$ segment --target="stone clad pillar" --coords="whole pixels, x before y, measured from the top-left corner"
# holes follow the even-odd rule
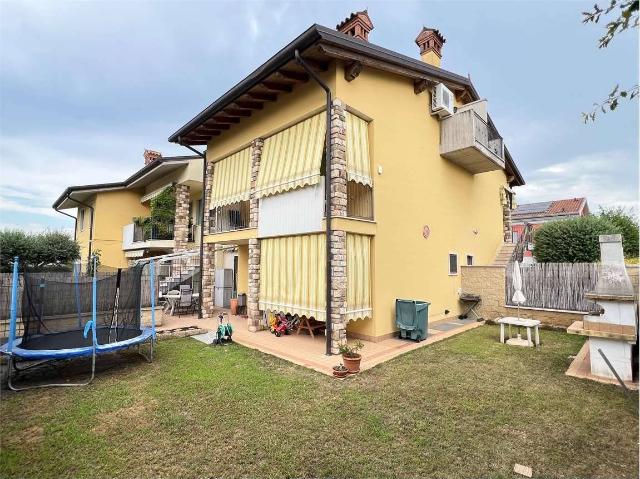
[[[174,223],[174,252],[185,250],[187,249],[189,228],[189,218],[191,197],[190,194],[190,187],[182,184],[177,184],[175,187],[176,205]]]
[[[337,99],[333,102],[331,114],[332,123],[330,143],[331,147],[331,175],[330,204],[328,209],[332,217],[347,217],[347,175],[346,152],[346,110],[341,100]],[[347,289],[346,242],[346,231],[332,229],[331,235],[329,239],[330,245],[330,262],[332,282],[330,308],[331,306],[332,336],[332,353],[337,354],[339,345],[346,341],[346,293]]]
[[[509,197],[512,193],[508,192],[505,187],[500,187],[500,199],[502,208],[503,230],[503,241],[506,243],[512,243],[512,228],[511,207]]]
[[[205,242],[203,246],[203,264],[201,265],[202,279],[201,305],[203,318],[206,319],[214,318],[214,292],[215,270],[215,244]],[[213,167],[212,163],[207,161],[206,168],[206,181],[202,198],[202,206],[204,209],[204,222],[201,226],[204,230],[205,238],[209,230],[210,216],[210,211],[209,206],[210,202],[213,174]]]
[[[250,239],[248,247],[248,281],[247,304],[248,326],[249,331],[254,332],[261,329],[261,313],[259,307],[260,269],[260,261],[261,257],[260,240],[256,239]],[[258,138],[251,143],[251,180],[250,211],[249,226],[252,228],[258,228],[259,210],[259,200],[255,193],[262,151],[264,144],[264,139]]]

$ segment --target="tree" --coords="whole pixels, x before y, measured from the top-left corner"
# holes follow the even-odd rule
[[[535,259],[539,262],[575,263],[580,262],[597,262],[600,258],[599,235],[620,233],[620,229],[606,218],[598,216],[588,216],[544,223],[534,234],[535,247],[533,252]]]
[[[583,24],[592,23],[597,24],[603,16],[607,16],[615,10],[619,12],[618,16],[610,20],[606,25],[606,32],[599,40],[598,48],[606,48],[614,38],[618,34],[630,28],[638,28],[639,24],[639,6],[640,0],[611,0],[609,6],[604,9],[595,4],[593,10],[588,12],[583,12]],[[620,99],[625,98],[632,99],[638,97],[640,92],[639,85],[637,84],[627,89],[620,89],[620,85],[616,85],[605,100],[599,103],[594,103],[592,111],[588,113],[582,113],[583,122],[594,121],[598,112],[606,113],[608,108],[609,112],[614,110],[618,107]]]
[[[620,207],[616,208],[601,208],[598,216],[605,218],[619,229],[623,239],[623,246],[625,258],[638,258],[640,254],[639,236],[640,232],[637,216],[630,210],[626,210],[623,208]]]
[[[0,270],[5,271],[11,271],[14,256],[19,256],[21,264],[34,268],[58,268],[66,266],[80,257],[80,248],[77,242],[73,240],[65,233],[52,231],[35,234],[30,234],[17,230],[2,230],[0,234]]]

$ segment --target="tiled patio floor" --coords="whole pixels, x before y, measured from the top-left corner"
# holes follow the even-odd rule
[[[310,368],[325,374],[331,375],[333,366],[341,362],[340,356],[325,356],[325,334],[317,335],[313,338],[304,333],[277,337],[268,331],[248,332],[246,318],[228,315],[228,318],[234,329],[233,340],[241,345],[270,354],[302,366]],[[366,370],[406,352],[437,342],[460,333],[480,326],[485,323],[472,320],[445,319],[441,321],[430,323],[428,339],[418,342],[393,338],[378,342],[362,341],[365,345],[362,352],[361,370]],[[211,332],[193,337],[210,345],[219,321],[210,319],[204,320],[191,316],[164,316],[160,330],[195,325]]]

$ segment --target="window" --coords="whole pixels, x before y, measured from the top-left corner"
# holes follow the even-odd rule
[[[85,210],[84,208],[79,210],[78,222],[79,226],[79,230],[82,231],[84,230],[85,216]]]
[[[449,275],[457,275],[458,273],[458,257],[457,253],[449,253]]]
[[[200,225],[201,224],[202,216],[202,199],[199,199],[197,202],[196,215],[195,223],[196,225]]]
[[[473,266],[474,259],[473,255],[467,254],[466,257],[466,265],[469,266]]]

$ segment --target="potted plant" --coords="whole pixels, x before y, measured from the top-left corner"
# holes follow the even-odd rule
[[[349,372],[348,368],[344,366],[345,365],[341,363],[341,364],[334,366],[333,367],[333,375],[338,378],[345,378],[349,373]]]
[[[357,340],[351,344],[346,342],[340,345],[339,350],[340,354],[342,355],[344,364],[347,368],[351,374],[359,373],[360,369],[361,356],[359,352],[364,346],[363,342]]]

